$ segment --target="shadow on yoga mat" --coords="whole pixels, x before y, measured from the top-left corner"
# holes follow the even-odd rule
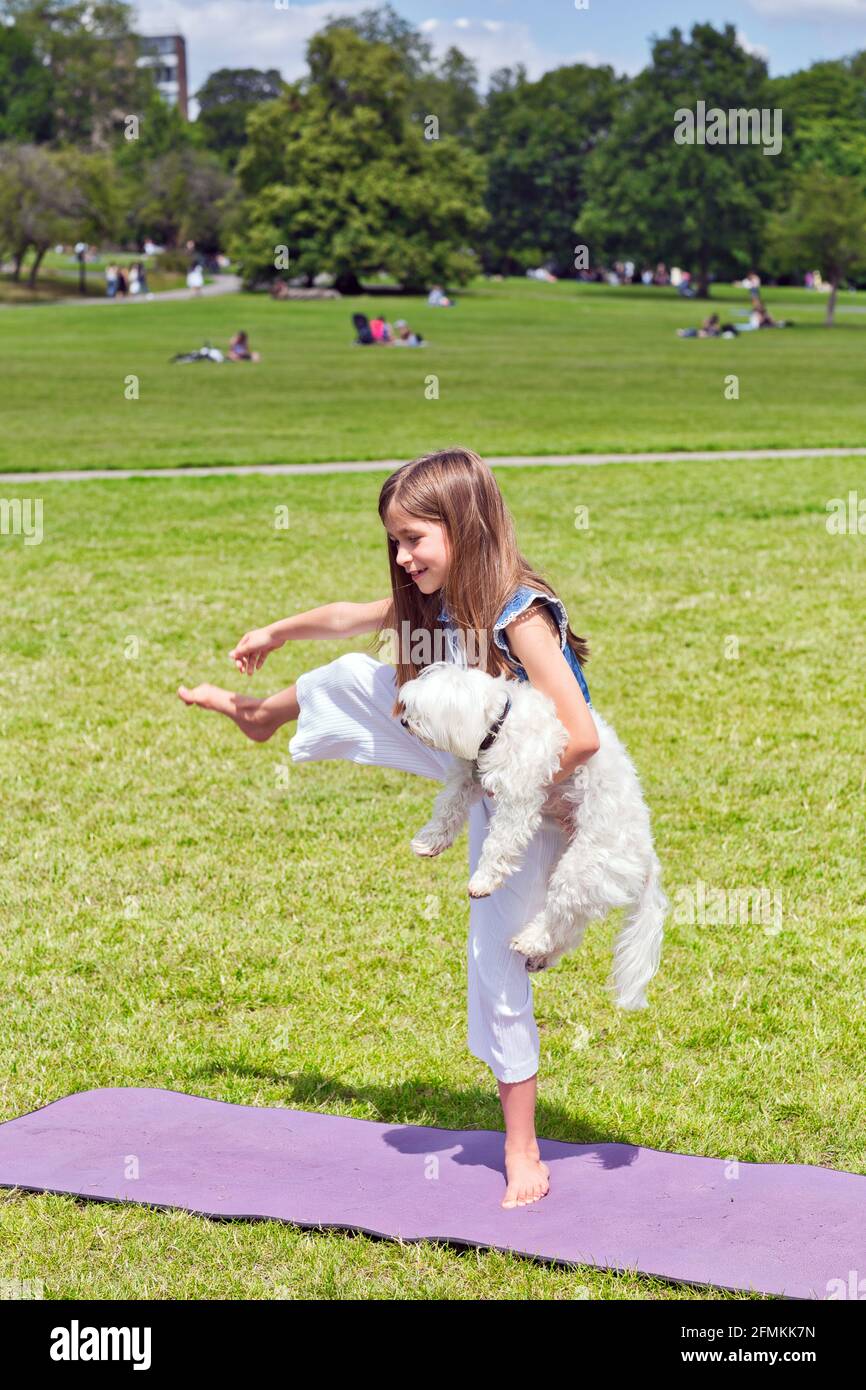
[[[428,1238],[463,1246],[492,1248],[563,1264],[576,1264],[734,1290],[819,1300],[848,1285],[849,1271],[862,1268],[866,1243],[866,1176],[816,1166],[750,1163],[658,1151],[619,1143],[581,1145],[540,1138],[541,1156],[551,1169],[551,1192],[536,1204],[505,1210],[500,1205],[504,1190],[503,1133],[382,1123],[299,1110],[246,1106],[163,1089],[123,1087],[82,1090],[0,1125],[0,1187],[177,1208],[215,1219],[273,1218],[304,1227],[336,1228],[410,1241]]]

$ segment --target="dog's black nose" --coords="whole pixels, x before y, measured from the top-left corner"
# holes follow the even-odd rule
[[[401,717],[400,722],[403,727],[408,727],[407,721],[405,717]]]

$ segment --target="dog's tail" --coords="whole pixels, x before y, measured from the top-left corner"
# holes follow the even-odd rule
[[[645,988],[659,967],[664,922],[670,904],[661,886],[661,869],[657,856],[653,850],[649,872],[639,898],[631,910],[617,937],[615,945],[613,969],[609,982],[613,984],[617,1006],[627,1010],[635,1010],[647,1007]]]

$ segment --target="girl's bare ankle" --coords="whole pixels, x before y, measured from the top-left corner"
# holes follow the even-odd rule
[[[512,1138],[506,1137],[504,1148],[505,1156],[515,1156],[520,1155],[540,1159],[540,1149],[536,1138]]]

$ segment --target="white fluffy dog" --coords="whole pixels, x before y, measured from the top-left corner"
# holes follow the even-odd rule
[[[528,683],[441,661],[428,666],[400,688],[401,723],[426,745],[450,753],[456,761],[435,801],[432,818],[411,842],[416,854],[433,857],[451,845],[465,823],[471,804],[485,792],[493,793],[495,806],[478,864],[469,884],[470,897],[488,897],[519,867],[522,854],[536,833],[568,736],[551,698]],[[551,874],[543,909],[510,943],[532,971],[548,969],[581,943],[587,924],[618,907],[630,909],[615,944],[612,978],[617,1005],[628,1010],[646,1007],[645,989],[658,967],[668,901],[661,887],[660,867],[651,835],[649,814],[634,766],[616,733],[593,709],[600,747],[589,760],[555,787],[574,829]]]

